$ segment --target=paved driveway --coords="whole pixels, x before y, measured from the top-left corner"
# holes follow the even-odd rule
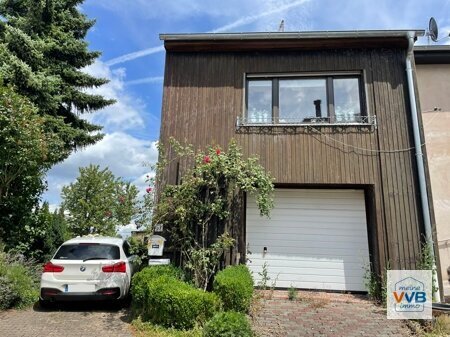
[[[297,300],[291,302],[287,298],[287,292],[275,291],[272,296],[266,293],[263,299],[259,300],[253,309],[253,327],[261,337],[269,337],[293,336],[297,337],[308,336],[328,336],[339,337],[372,336],[382,337],[391,336],[411,337],[411,333],[403,321],[395,320],[387,320],[385,310],[373,304],[364,297],[354,295],[305,292],[299,292]]]
[[[23,310],[13,310],[4,312],[0,312],[0,336],[11,337],[40,337],[44,336],[67,337],[82,337],[86,336],[99,337],[127,337],[131,336],[128,321],[128,309],[111,309],[111,305],[103,304],[91,304],[80,303],[73,305],[59,305],[51,310],[41,310],[37,304],[34,308]]]
[[[364,297],[342,294],[299,292],[297,300],[289,302],[286,291],[276,291],[271,294],[267,294],[254,305],[252,314],[253,326],[260,337],[303,336],[331,336],[335,337],[374,336],[384,337],[389,336],[411,336],[410,330],[400,320],[387,320],[384,310],[368,301]],[[128,337],[132,336],[129,325],[129,309],[117,310],[106,304],[90,304],[80,303],[75,305],[61,305],[51,310],[42,310],[37,306],[27,310],[0,312],[0,336],[15,337],[47,336],[64,337]]]

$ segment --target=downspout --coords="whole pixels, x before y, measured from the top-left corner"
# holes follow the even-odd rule
[[[416,97],[414,87],[412,61],[415,36],[415,32],[407,32],[408,43],[409,41],[406,60],[406,70],[411,110],[412,123],[416,155],[420,195],[423,214],[424,226],[427,244],[431,249],[431,253],[433,261],[433,282],[438,288],[439,284],[437,277],[434,249],[434,245],[431,222],[430,210],[428,200],[428,196],[422,148],[422,143],[420,133],[418,114],[416,102]],[[441,303],[441,299],[439,289],[437,289],[432,297]]]

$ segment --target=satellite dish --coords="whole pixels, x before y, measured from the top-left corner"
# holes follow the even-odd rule
[[[438,38],[438,27],[436,21],[432,16],[429,21],[428,35],[431,39],[432,41],[437,42]]]

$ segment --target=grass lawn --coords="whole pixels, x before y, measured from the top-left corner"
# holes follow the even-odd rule
[[[169,329],[159,326],[153,324],[149,322],[143,322],[138,318],[133,321],[132,324],[134,335],[138,337],[198,337],[202,337],[202,328],[195,328],[191,330],[184,331],[173,329]]]

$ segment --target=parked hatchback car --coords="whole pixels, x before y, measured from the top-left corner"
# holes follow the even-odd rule
[[[57,301],[92,300],[121,300],[126,298],[129,292],[131,279],[136,267],[135,262],[135,256],[131,255],[128,242],[120,238],[93,236],[86,236],[69,240],[61,245],[51,260],[44,265],[41,280],[40,300],[42,305]]]

